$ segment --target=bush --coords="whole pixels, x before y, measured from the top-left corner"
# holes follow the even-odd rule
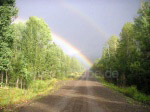
[[[138,92],[135,86],[131,86],[131,87],[124,88],[124,91],[123,91],[125,95],[129,96],[130,97],[136,96],[134,95],[138,93]]]
[[[13,104],[19,102],[25,101],[33,98],[37,96],[37,95],[49,93],[47,92],[52,89],[56,83],[57,81],[56,79],[52,79],[50,80],[37,80],[32,83],[31,84],[28,89],[22,89],[14,87],[4,87],[0,88],[0,106],[4,107],[5,106],[11,104]]]
[[[39,80],[33,81],[29,88],[30,90],[31,88],[33,92],[38,93],[36,92],[41,92],[45,90],[51,86],[55,85],[53,84],[58,80],[55,79],[51,79],[53,80]]]

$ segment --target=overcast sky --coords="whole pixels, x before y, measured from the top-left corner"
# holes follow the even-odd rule
[[[115,35],[119,36],[122,27],[124,23],[129,22],[133,22],[133,18],[137,16],[137,10],[139,9],[140,5],[140,0],[17,0],[16,3],[17,7],[19,8],[19,12],[18,17],[20,19],[26,20],[31,16],[36,16],[40,18],[43,18],[49,26],[52,32],[54,32],[59,35],[60,35],[67,41],[78,49],[86,56],[92,61],[100,57],[104,44],[108,39],[111,35],[115,34]]]

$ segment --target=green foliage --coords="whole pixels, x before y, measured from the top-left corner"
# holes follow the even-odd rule
[[[1,84],[4,84],[4,78],[5,80],[5,85],[9,84],[8,83],[8,78],[9,74],[8,74],[11,68],[11,61],[12,53],[13,37],[13,31],[10,26],[12,19],[16,16],[17,12],[17,9],[15,8],[15,4],[14,0],[5,0],[0,1],[0,74]]]
[[[104,73],[108,71],[113,72],[113,71],[117,71],[119,76],[117,77],[105,77],[105,81],[106,80],[115,84],[119,86],[130,86],[134,85],[136,86],[138,90],[147,94],[150,94],[150,87],[149,89],[150,81],[150,2],[145,2],[139,10],[138,12],[138,16],[134,19],[134,23],[125,23],[120,34],[120,39],[118,40],[112,37],[108,40],[103,50],[103,53],[101,58],[93,65],[92,70],[97,71],[101,71]],[[134,87],[130,87],[127,92],[129,96],[135,92],[135,94],[137,93]],[[140,97],[138,93],[137,97],[142,98],[142,94]]]
[[[29,20],[24,23],[12,24],[12,20],[14,20],[17,14],[17,10],[15,6],[15,0],[0,0],[0,85],[1,87],[5,85],[6,86],[23,88],[25,89],[30,88],[30,85],[34,82],[38,84],[37,89],[35,86],[36,91],[42,90],[47,87],[47,83],[44,83],[46,80],[56,78],[65,78],[77,72],[82,72],[83,69],[81,63],[80,63],[74,58],[67,56],[52,40],[49,27],[48,26],[44,21],[44,20],[33,16],[29,18]],[[35,81],[38,80],[42,80],[38,82]]]
[[[73,73],[78,72],[78,73],[82,71],[83,69],[80,63],[74,58],[65,55],[61,48],[59,48],[56,44],[52,42],[52,39],[50,34],[50,30],[48,26],[44,21],[43,19],[40,19],[36,17],[30,17],[28,21],[25,23],[12,24],[10,27],[13,32],[12,33],[13,41],[11,49],[11,55],[9,63],[10,64],[9,75],[7,81],[9,85],[14,87],[14,86],[22,88],[26,88],[35,80],[40,80],[38,79],[45,80],[50,79],[54,77],[57,78],[61,78],[68,77]],[[1,49],[5,52],[7,49],[1,47]],[[2,62],[5,63],[3,64],[8,63],[7,60]],[[2,77],[2,79],[6,79],[6,77]],[[5,81],[1,81],[2,83]],[[7,55],[6,52],[5,55]],[[2,66],[5,67],[4,65]]]
[[[54,85],[58,79],[67,79],[68,77],[75,78],[79,76],[83,70],[82,64],[78,62],[75,58],[67,56],[52,40],[49,27],[44,21],[45,20],[35,17],[30,17],[28,21],[25,23],[12,24],[12,20],[14,20],[17,15],[17,9],[15,6],[15,0],[0,0],[0,87],[1,85],[0,92],[0,106],[16,103],[18,101],[22,101],[30,99],[34,97],[39,94],[44,93],[52,89]]]
[[[7,5],[14,6],[15,0],[1,0],[0,2],[0,6]]]
[[[0,60],[4,59],[0,65],[1,70],[7,70],[7,76],[2,75],[1,80],[1,84],[5,83],[7,82],[6,86],[7,85],[14,86],[22,88],[28,88],[33,81],[41,79],[41,80],[45,80],[53,78],[63,78],[68,77],[73,73],[77,72],[80,73],[83,69],[82,65],[75,58],[65,55],[61,48],[59,48],[56,44],[52,42],[52,39],[50,34],[50,30],[48,26],[44,21],[43,19],[40,19],[36,17],[30,17],[28,21],[25,23],[12,24],[9,28],[12,32],[11,36],[13,39],[11,47],[11,50],[7,43],[1,43],[3,46],[0,47],[1,50],[0,55],[2,55],[0,59]],[[7,80],[4,83],[3,79]],[[45,85],[41,84],[43,85],[41,88]]]
[[[51,79],[49,80],[44,81],[40,80],[37,80],[32,83],[31,84],[28,89],[21,89],[12,87],[8,87],[0,88],[0,105],[4,107],[5,106],[9,104],[13,104],[19,102],[17,101],[22,102],[24,102],[30,99],[32,99],[36,97],[38,95],[47,94],[52,88],[53,90],[55,83],[56,85],[57,79]]]
[[[47,80],[46,81],[42,80],[39,80],[33,81],[29,88],[30,89],[31,89],[33,93],[37,93],[42,92],[46,90],[46,88],[49,88],[50,86],[54,86],[54,85],[57,80],[58,79],[53,78],[55,79],[49,80],[51,81]]]
[[[136,93],[138,92],[135,86],[130,86],[132,87],[129,87],[123,91],[124,93],[125,94],[130,97],[135,96]]]
[[[106,81],[105,80],[102,76],[97,76],[96,74],[94,75],[97,80],[103,84],[103,85],[115,90],[120,92],[121,93],[122,93],[127,96],[133,98],[135,100],[139,101],[143,103],[149,104],[150,102],[150,95],[146,95],[138,91],[136,87],[135,86],[127,87],[119,87],[113,84]]]

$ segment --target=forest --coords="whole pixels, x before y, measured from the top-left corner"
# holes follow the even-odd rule
[[[140,91],[146,94],[150,94],[150,86],[149,88],[150,82],[150,2],[146,2],[141,5],[141,8],[137,11],[137,16],[135,17],[133,22],[128,22],[124,24],[120,33],[120,36],[118,37],[114,35],[111,36],[103,48],[102,56],[98,59],[95,62],[91,69],[95,72],[99,73],[99,75],[102,75],[106,81],[114,84],[120,87],[127,87],[134,86]]]
[[[127,19],[134,15],[131,11],[131,14],[127,8],[132,8],[132,5],[129,5],[129,1],[124,2],[120,1],[115,2],[110,0],[94,1],[88,0],[75,2],[74,0],[64,1],[59,1],[39,0],[37,4],[33,0],[28,1],[4,0],[0,0],[0,112],[69,112],[99,112],[103,111],[112,112],[148,112],[150,109],[150,33],[150,2],[136,1],[130,3],[135,3],[133,7],[137,10],[137,7],[141,4],[137,13],[132,10],[136,15],[132,22],[126,22]],[[118,21],[114,24],[117,25],[116,29],[121,29],[119,36],[114,35],[107,30],[109,35],[113,35],[109,39],[103,40],[99,35],[104,33],[100,31],[99,21],[103,23],[103,28],[105,28],[105,23],[111,28],[113,20],[114,11],[119,11],[116,17],[125,19],[122,23]],[[63,47],[55,40],[56,38],[52,36],[53,33],[50,28],[53,28],[59,32],[60,31],[69,35],[70,43],[61,41]],[[96,50],[97,43],[103,47],[102,51],[98,59],[93,63],[90,61],[99,54],[96,52],[89,52]],[[23,22],[16,22],[17,19],[22,17],[22,19],[29,17]],[[65,53],[64,47],[70,48],[70,54]],[[128,12],[127,17],[122,17],[122,14]],[[108,10],[102,10],[103,6],[106,6]],[[35,10],[31,13],[27,13],[30,9]],[[75,43],[76,47],[71,44],[71,40]],[[115,27],[113,26],[111,31],[115,32]],[[82,5],[83,10],[77,10]],[[43,14],[44,11],[49,11],[49,17],[47,12]],[[122,29],[118,26],[123,23],[125,25],[121,25]],[[42,16],[35,14],[40,12]],[[55,22],[55,24],[51,24],[48,22]],[[59,36],[63,39],[61,40],[68,38]],[[101,43],[105,41],[104,47]],[[91,15],[96,17],[90,18]],[[30,4],[30,8],[26,6]],[[76,53],[72,52],[74,51],[79,51]],[[20,16],[22,13],[24,17]],[[30,15],[37,15],[35,16],[28,16]],[[53,19],[46,19],[51,17]],[[38,17],[43,17],[43,19]],[[86,67],[87,64],[89,68]]]
[[[64,53],[62,49],[54,43],[52,38],[51,35],[50,29],[43,19],[36,17],[29,17],[29,19],[24,23],[13,23],[13,21],[17,18],[17,14],[19,10],[17,8],[15,5],[15,0],[0,0],[0,86],[2,87],[7,86],[21,88],[28,88],[28,87],[33,81],[38,80],[45,80],[55,78],[60,79],[58,78],[68,77],[72,74],[81,73],[79,72],[83,71],[83,67],[81,63],[76,59],[74,57],[70,57]]]

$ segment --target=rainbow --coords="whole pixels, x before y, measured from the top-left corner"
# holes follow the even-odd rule
[[[66,48],[69,52],[70,51],[72,52],[67,54],[79,55],[78,56],[83,63],[84,61],[84,65],[85,63],[87,67],[91,67],[92,66],[92,62],[84,55],[79,51],[81,50],[79,50],[75,47],[65,40],[64,39],[63,37],[53,32],[51,32],[51,33],[53,40],[57,42],[57,44],[59,44],[62,48],[63,46],[65,50]]]
[[[109,37],[107,35],[101,27],[96,23],[95,23],[93,19],[88,16],[80,10],[77,8],[73,6],[67,2],[66,2],[63,0],[62,4],[64,7],[65,8],[72,12],[72,13],[77,15],[77,16],[81,18],[79,19],[82,19],[85,23],[86,21],[88,25],[89,25],[97,31],[102,38],[106,39]]]
[[[66,54],[74,56],[74,55],[78,55],[77,56],[81,62],[83,62],[84,65],[89,68],[90,67],[92,66],[92,62],[84,55],[79,51],[81,50],[79,50],[75,47],[72,45],[61,36],[53,32],[51,32],[52,37],[54,42],[56,42],[56,44],[58,44],[64,51],[65,53],[66,51]],[[21,18],[17,18],[13,23],[17,23],[16,24],[20,22],[24,23],[27,21]]]
[[[66,40],[65,41],[63,37],[53,32],[51,34],[53,38],[54,42],[55,42],[61,46],[61,47],[64,51],[65,53],[67,50],[67,54],[75,56],[73,55],[77,55],[80,59],[82,61],[89,67],[93,66],[92,65],[92,62],[84,55],[76,48],[68,42]],[[78,9],[67,2],[66,2],[63,0],[61,1],[62,5],[63,6],[74,14],[76,15],[86,22],[87,22],[87,24],[91,26],[93,28],[99,33],[102,38],[107,39],[107,36],[105,32],[100,27],[97,23],[95,23],[93,19],[86,15],[85,13],[81,12],[82,11]],[[17,18],[13,23],[23,22],[27,21],[21,18]]]

